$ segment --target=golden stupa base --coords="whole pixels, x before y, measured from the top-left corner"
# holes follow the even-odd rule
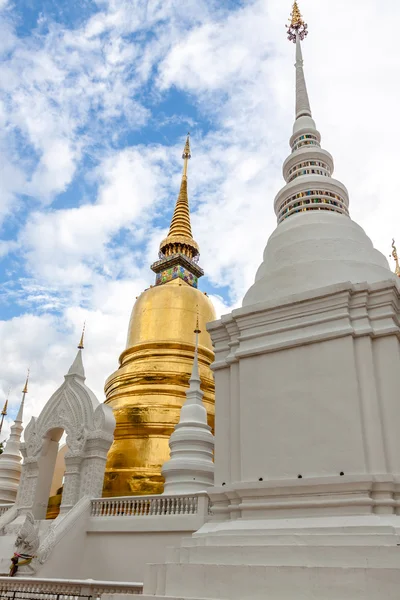
[[[127,469],[119,469],[107,470],[105,474],[103,493],[103,497],[126,496],[132,496],[162,494],[164,487],[164,480],[160,473],[161,467],[155,470],[143,468]]]

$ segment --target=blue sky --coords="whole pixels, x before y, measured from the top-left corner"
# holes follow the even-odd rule
[[[287,42],[284,28],[291,6],[281,0],[227,1],[119,0],[0,0],[0,404],[11,385],[11,417],[16,409],[28,365],[32,373],[26,419],[40,410],[72,362],[83,321],[87,321],[86,363],[88,382],[102,401],[104,380],[114,369],[124,345],[130,310],[136,296],[154,280],[149,268],[167,228],[179,187],[182,149],[188,129],[192,135],[192,159],[189,166],[189,187],[194,235],[201,248],[202,288],[212,296],[219,315],[237,305],[252,282],[267,240],[276,225],[272,201],[282,183],[281,165],[288,153],[294,106],[293,46]],[[301,7],[311,30],[303,50],[313,114],[323,137],[322,145],[334,155],[337,176],[350,190],[352,217],[365,228],[377,247],[388,256],[392,237],[399,236],[399,196],[396,184],[400,130],[398,115],[400,60],[395,37],[387,34],[400,16],[400,8],[394,0],[386,0],[384,9],[378,0],[303,0]]]

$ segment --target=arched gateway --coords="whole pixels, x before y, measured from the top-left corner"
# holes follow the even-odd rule
[[[65,459],[64,487],[60,515],[64,514],[69,510],[84,496],[97,497],[101,495],[107,454],[112,443],[115,423],[112,409],[108,405],[100,404],[93,392],[85,384],[85,374],[82,359],[82,349],[80,348],[74,361],[65,378],[64,382],[48,401],[38,418],[32,418],[25,431],[25,440],[21,447],[23,462],[21,480],[16,504],[19,514],[31,512],[36,520],[45,519],[51,486],[60,439],[65,431],[68,449]]]

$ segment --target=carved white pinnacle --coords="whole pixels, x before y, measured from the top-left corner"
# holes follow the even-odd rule
[[[183,494],[203,491],[208,487],[212,486],[214,481],[214,465],[213,460],[214,438],[207,423],[207,413],[202,400],[203,396],[198,363],[198,332],[196,332],[196,343],[193,367],[188,389],[186,393],[186,401],[181,409],[180,420],[171,436],[169,444],[171,456],[170,460],[163,465],[162,472],[165,479],[164,494]]]

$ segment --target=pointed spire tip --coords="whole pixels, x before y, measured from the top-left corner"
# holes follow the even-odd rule
[[[24,394],[28,393],[28,385],[30,374],[30,370],[28,367],[28,370],[25,384],[24,388],[22,392]]]
[[[78,349],[83,350],[84,348],[84,338],[85,332],[86,322],[84,322],[81,336],[80,341],[77,347]]]
[[[197,309],[196,323],[196,327],[194,331],[195,334],[200,334],[201,332],[200,328],[199,327],[199,313]]]
[[[190,260],[199,255],[199,248],[192,236],[188,195],[187,186],[187,180],[188,162],[191,157],[190,140],[190,133],[188,133],[185,144],[182,156],[184,161],[180,191],[178,196],[170,226],[168,236],[160,243],[160,256],[163,258],[176,254],[182,254],[188,257]]]
[[[190,141],[190,132],[188,132],[184,148],[182,156],[182,159],[189,159],[191,158]]]
[[[9,398],[11,390],[11,388],[9,388],[8,391],[7,396],[3,409],[0,414],[4,417],[5,416],[7,415],[7,411],[8,407]]]

